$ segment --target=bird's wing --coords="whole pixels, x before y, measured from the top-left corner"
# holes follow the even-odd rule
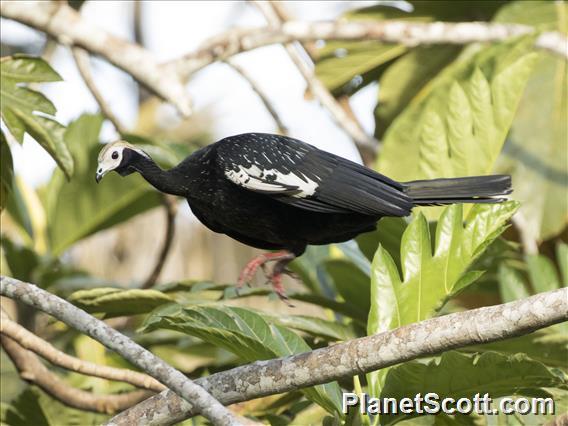
[[[285,203],[307,210],[323,212],[358,213],[370,215],[380,215],[405,216],[409,214],[412,207],[411,199],[403,193],[401,184],[356,163],[318,149],[296,139],[277,135],[252,133],[226,138],[218,143],[216,155],[217,163],[222,170],[225,177],[234,183],[251,191],[265,194]]]

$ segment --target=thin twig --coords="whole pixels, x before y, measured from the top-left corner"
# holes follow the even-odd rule
[[[262,102],[268,112],[272,117],[275,122],[277,127],[280,134],[286,135],[288,134],[288,130],[275,108],[269,99],[267,94],[245,69],[241,66],[235,61],[230,59],[225,61],[228,65],[232,68],[244,79],[248,82],[251,88],[258,96]]]
[[[0,333],[17,342],[20,346],[37,354],[53,364],[75,372],[104,379],[124,382],[140,388],[157,391],[164,391],[166,387],[153,378],[145,374],[126,369],[109,367],[96,364],[76,358],[58,350],[49,343],[32,333],[12,320],[2,311],[0,311]]]
[[[85,50],[78,47],[72,47],[71,51],[78,70],[86,85],[95,99],[102,113],[113,125],[119,134],[126,134],[126,128],[121,123],[105,100],[95,84],[91,71],[89,53]]]
[[[191,114],[191,101],[182,81],[177,73],[161,66],[153,55],[147,50],[136,44],[115,36],[94,25],[69,6],[65,2],[45,1],[34,2],[28,1],[1,1],[0,6],[0,14],[5,18],[12,19],[41,31],[52,37],[63,45],[81,47],[93,54],[100,56],[124,71],[161,98],[173,104],[181,114],[187,116]]]
[[[166,217],[166,230],[163,244],[154,267],[151,273],[141,286],[141,288],[146,289],[153,287],[157,280],[162,270],[171,248],[172,243],[175,231],[175,219],[177,212],[177,198],[166,195],[162,195],[162,202]]]
[[[299,46],[292,43],[286,43],[284,46],[290,58],[297,68],[305,80],[309,90],[312,94],[331,115],[336,124],[341,128],[350,136],[362,152],[365,157],[369,154],[374,157],[379,145],[377,140],[365,133],[358,121],[349,115],[337,101],[321,81],[316,77],[312,63],[308,63],[305,59],[311,57],[306,48],[302,45]],[[252,1],[263,14],[269,25],[273,28],[278,28],[285,24],[284,16],[282,15],[283,11],[277,12],[272,2],[259,0]]]
[[[10,277],[0,276],[0,294],[6,296],[43,311],[62,321],[68,325],[100,342],[108,348],[116,352],[135,365],[165,385],[179,395],[215,425],[238,425],[242,424],[229,411],[201,387],[197,385],[180,372],[147,350],[107,325],[66,301],[36,286]]]
[[[568,288],[563,288],[509,303],[456,313],[430,319],[371,336],[352,340],[339,344],[284,358],[256,362],[199,379],[195,382],[205,388],[221,402],[226,405],[343,379],[366,373],[421,357],[434,355],[446,351],[472,345],[488,343],[527,334],[539,329],[568,320]],[[193,409],[170,391],[165,391],[116,416],[108,422],[106,426],[147,425],[169,425],[195,415]]]

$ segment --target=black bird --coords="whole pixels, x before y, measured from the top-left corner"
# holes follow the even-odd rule
[[[213,231],[225,234],[244,244],[262,249],[278,251],[260,255],[250,261],[242,271],[238,281],[239,287],[251,279],[259,267],[270,261],[277,262],[268,277],[279,297],[285,298],[281,280],[287,264],[296,257],[303,254],[307,245],[319,245],[346,241],[362,233],[374,230],[379,219],[385,216],[408,216],[414,206],[441,205],[456,203],[497,203],[506,200],[498,197],[511,193],[511,176],[498,175],[398,182],[356,163],[316,148],[297,139],[273,134],[247,133],[226,138],[196,151],[171,170],[163,170],[141,149],[122,141],[107,144],[99,154],[96,181],[100,181],[106,173],[113,170],[124,176],[137,171],[152,185],[160,191],[186,198],[192,211],[203,224]]]

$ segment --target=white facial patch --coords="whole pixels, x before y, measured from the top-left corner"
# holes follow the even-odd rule
[[[304,198],[313,195],[318,187],[318,183],[302,175],[301,176],[293,173],[283,173],[275,169],[270,169],[264,170],[255,165],[251,165],[248,169],[240,165],[238,170],[229,170],[225,171],[226,177],[233,182],[241,186],[253,191],[271,192],[276,193],[296,190],[299,191],[291,196],[298,198]]]
[[[123,156],[123,152],[126,147],[141,154],[148,158],[146,153],[140,149],[124,141],[115,141],[104,146],[99,154],[98,159],[97,174],[103,176],[107,173],[117,168],[121,163]]]

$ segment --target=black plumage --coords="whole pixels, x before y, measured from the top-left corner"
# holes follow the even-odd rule
[[[501,175],[420,181],[400,183],[361,165],[316,148],[296,139],[272,134],[250,133],[226,138],[194,152],[177,166],[167,171],[160,169],[149,156],[132,146],[122,143],[120,162],[112,169],[124,175],[137,171],[150,183],[160,191],[185,197],[197,218],[213,231],[225,234],[247,245],[263,249],[279,249],[291,254],[280,260],[280,265],[273,274],[280,273],[293,256],[300,256],[307,246],[346,241],[361,233],[373,230],[381,216],[408,216],[414,206],[459,203],[500,202],[504,198],[494,198],[511,192],[510,176]],[[113,149],[111,144],[104,148],[99,157],[99,165],[104,164]],[[107,171],[100,165],[97,180]],[[260,265],[270,259],[259,259]]]

